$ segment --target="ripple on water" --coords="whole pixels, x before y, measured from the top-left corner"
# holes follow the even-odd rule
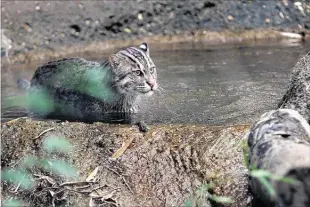
[[[138,117],[148,123],[191,123],[224,124],[248,123],[254,120],[264,112],[275,108],[277,102],[285,92],[290,76],[292,68],[300,57],[308,52],[309,43],[303,43],[291,45],[276,44],[272,45],[242,45],[208,46],[199,43],[182,46],[182,49],[175,49],[159,51],[151,51],[151,55],[158,69],[158,78],[160,86],[164,88],[165,92],[158,93],[149,99],[144,100],[141,106],[141,112]],[[25,115],[25,110],[17,107],[9,107],[4,99],[20,95],[16,87],[17,78],[31,78],[35,70],[42,62],[35,62],[30,65],[11,65],[9,69],[3,67],[1,71],[2,75],[2,105],[1,120],[5,121]],[[102,57],[108,58],[108,54],[100,54],[96,53],[88,57],[82,57],[92,60],[98,60]],[[179,48],[172,45],[171,48]],[[208,47],[208,52],[204,49]]]

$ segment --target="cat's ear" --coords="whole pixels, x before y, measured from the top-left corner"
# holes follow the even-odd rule
[[[140,49],[144,52],[149,56],[149,49],[148,44],[144,42],[145,43],[143,43],[139,46],[139,50]]]
[[[109,56],[109,62],[113,69],[114,67],[114,69],[118,68],[118,65],[119,67],[121,61],[120,57],[116,54],[113,54]]]

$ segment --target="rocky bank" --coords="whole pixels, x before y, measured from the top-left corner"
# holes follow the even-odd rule
[[[238,1],[216,0],[190,1],[181,0],[155,1],[144,1],[136,0],[134,1],[71,1],[67,2],[55,1],[3,1],[1,8],[2,17],[1,23],[5,36],[11,40],[11,46],[10,55],[20,57],[11,60],[18,60],[22,61],[27,59],[43,58],[42,53],[54,57],[60,52],[64,55],[69,52],[78,51],[96,51],[114,47],[123,47],[129,44],[133,44],[132,40],[142,39],[156,43],[162,43],[190,41],[205,41],[209,43],[236,42],[245,40],[268,39],[280,38],[279,34],[273,31],[288,31],[309,33],[310,2],[306,0],[283,0],[279,1],[243,0]],[[33,55],[41,53],[40,58]]]

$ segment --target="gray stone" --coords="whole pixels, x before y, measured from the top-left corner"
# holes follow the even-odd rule
[[[298,61],[293,70],[292,76],[289,85],[288,89],[286,93],[280,102],[278,106],[280,108],[289,108],[297,110],[310,124],[310,51],[309,53]]]
[[[248,144],[248,165],[251,170],[251,175],[256,172],[252,170],[263,170],[273,176],[284,177],[295,179],[295,184],[293,184],[275,179],[268,179],[270,185],[275,191],[274,195],[267,189],[265,184],[261,180],[254,176],[250,176],[250,186],[254,196],[255,200],[261,202],[258,206],[281,207],[305,207],[310,206],[310,155],[310,127],[306,120],[295,110],[287,109],[279,109],[268,112],[261,116],[260,120],[253,125],[246,137]]]

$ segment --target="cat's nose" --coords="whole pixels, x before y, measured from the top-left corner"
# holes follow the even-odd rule
[[[152,91],[156,83],[154,79],[149,79],[147,82],[147,84],[151,87]]]

